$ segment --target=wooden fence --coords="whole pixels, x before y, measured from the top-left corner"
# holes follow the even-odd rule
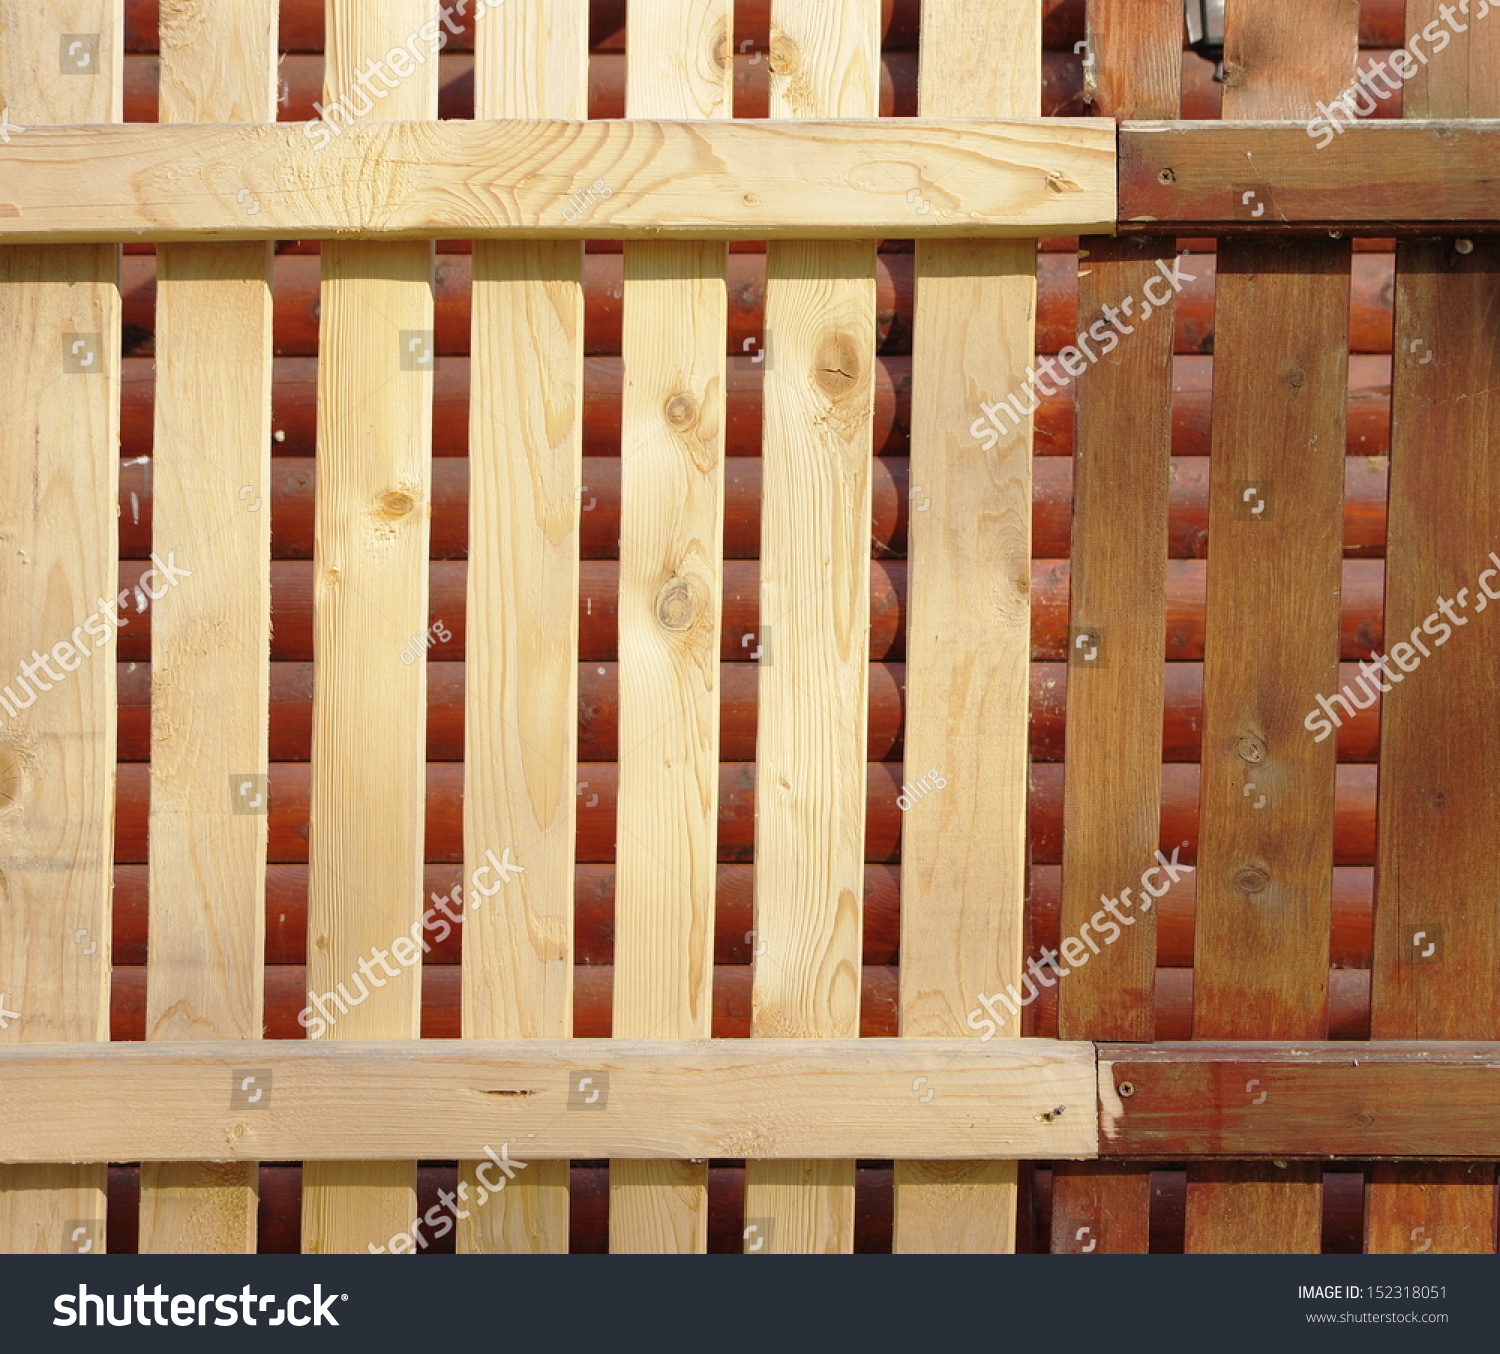
[[[1500,20],[1447,18],[1436,0],[1228,0],[1224,84],[1184,44],[1179,0],[993,0],[631,0],[468,0],[0,0],[0,786],[0,1251],[569,1251],[786,1252],[1494,1251],[1500,1096],[1496,897],[1487,864],[1500,780],[1489,578],[1499,573],[1499,199],[1492,173]],[[1370,123],[1311,131],[1376,59],[1397,70]]]

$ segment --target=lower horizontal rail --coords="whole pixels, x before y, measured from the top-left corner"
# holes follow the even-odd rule
[[[46,1163],[115,1161],[477,1159],[488,1152],[519,1161],[578,1158],[1151,1159],[1500,1159],[1500,1043],[1353,1042],[1100,1044],[1046,1040],[881,1039],[851,1040],[262,1041],[197,1043],[28,1044],[0,1047],[0,1161]]]
[[[372,1042],[324,1041],[13,1045],[0,1050],[0,1161],[47,1163],[114,1161],[480,1159],[489,1151],[523,1161],[576,1158],[903,1158],[907,1159],[1084,1158],[1098,1155],[1094,1046],[1038,1040],[580,1040]]]

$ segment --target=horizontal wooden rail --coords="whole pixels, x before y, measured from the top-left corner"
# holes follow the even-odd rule
[[[536,1040],[367,1043],[363,1041],[9,1045],[0,1050],[0,1161],[283,1160],[483,1159],[487,1147],[523,1161],[576,1158],[1082,1158],[1097,1155],[1096,1077],[1093,1045],[1047,1041],[907,1040]]]
[[[1500,1158],[1500,1043],[1408,1042],[1191,1043],[1099,1046],[1102,1156],[1334,1158]]]
[[[1119,152],[1119,230],[1160,234],[1313,231],[1377,234],[1492,229],[1500,217],[1500,121],[1409,120],[1401,122],[1340,123],[1340,133],[1321,115],[1307,122],[1121,122]]]
[[[876,119],[827,121],[476,121],[242,125],[138,125],[28,128],[0,149],[0,243],[295,238],[645,238],[716,239],[1032,236],[1112,231],[1115,217],[1115,128],[1110,122],[1086,119]]]

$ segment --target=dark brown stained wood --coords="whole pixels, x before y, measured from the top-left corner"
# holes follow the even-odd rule
[[[1489,1254],[1496,1250],[1496,1188],[1493,1162],[1462,1165],[1444,1162],[1425,1165],[1394,1163],[1374,1166],[1366,1192],[1364,1248],[1368,1254]]]
[[[1214,543],[1205,620],[1204,724],[1194,971],[1195,1038],[1322,1038],[1328,1030],[1328,967],[1335,826],[1335,739],[1316,744],[1302,724],[1309,693],[1326,691],[1337,672],[1341,518],[1351,249],[1347,241],[1221,241],[1218,262],[1209,534]],[[1313,0],[1292,10],[1273,0],[1239,0],[1226,6],[1225,118],[1307,117],[1318,100],[1335,97],[1352,79],[1357,51],[1358,6],[1351,0]],[[1322,1178],[1316,1169],[1254,1165],[1189,1170],[1185,1249],[1191,1252],[1318,1252]]]
[[[1500,218],[1500,182],[1493,169],[1500,152],[1500,127],[1442,120],[1402,123],[1381,120],[1344,127],[1343,136],[1306,130],[1316,110],[1308,105],[1293,124],[1254,126],[1237,120],[1214,123],[1138,123],[1122,125],[1119,142],[1119,210],[1122,233],[1280,233],[1290,226],[1309,233],[1356,229],[1379,235],[1405,234],[1439,225],[1446,230],[1493,227]],[[1339,89],[1318,97],[1330,103]]]
[[[1115,1087],[1114,1103],[1101,1099],[1101,1154],[1105,1156],[1336,1157],[1500,1157],[1500,1043],[1308,1042],[1293,1043],[1100,1045],[1101,1087]]]
[[[1500,942],[1494,898],[1493,841],[1500,801],[1500,688],[1496,688],[1500,633],[1476,608],[1489,602],[1478,581],[1500,541],[1500,474],[1493,459],[1500,436],[1500,235],[1471,236],[1468,241],[1414,240],[1398,247],[1389,536],[1390,635],[1407,636],[1446,598],[1459,619],[1441,654],[1406,676],[1387,697],[1382,736],[1371,1027],[1378,1037],[1400,1039],[1500,1038],[1500,1007],[1495,978]],[[1366,1249],[1370,1253],[1495,1251],[1495,1168],[1493,1164],[1466,1169],[1449,1165],[1378,1170],[1368,1188]],[[1405,112],[1412,117],[1489,118],[1500,116],[1500,25],[1473,23],[1412,82]],[[1406,23],[1413,35],[1441,16],[1438,0],[1409,0]]]
[[[1119,1162],[1056,1162],[1053,1173],[1051,1251],[1055,1254],[1145,1254],[1149,1248],[1151,1176],[1149,1169]]]
[[[1076,825],[1064,838],[1062,932],[1074,936],[1108,898],[1152,864],[1159,827],[1163,677],[1160,657],[1166,625],[1166,578],[1170,461],[1173,301],[1169,298],[1150,321],[1143,319],[1078,380],[1069,646],[1070,719],[1067,724],[1065,823]],[[1181,14],[1172,0],[1097,0],[1090,12],[1090,50],[1099,78],[1098,111],[1108,116],[1171,116],[1180,91],[1175,56],[1180,46]],[[1156,928],[1154,913],[1141,912],[1119,942],[1087,964],[1059,996],[1059,1025],[1079,1037],[1150,1040]],[[1148,294],[1172,296],[1174,240],[1148,237],[1136,242],[1093,237],[1080,242],[1079,329],[1082,333],[1132,299],[1137,312]]]

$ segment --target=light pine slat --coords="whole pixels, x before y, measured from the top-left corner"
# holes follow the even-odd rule
[[[719,746],[719,651],[722,597],[723,479],[727,317],[726,248],[719,243],[626,245],[623,278],[619,675],[619,791],[612,1033],[617,1037],[702,1038],[710,1033]],[[629,117],[730,118],[732,0],[629,0],[626,109]],[[689,1161],[615,1162],[610,1169],[610,1247],[613,1252],[703,1252],[707,1243],[707,1162]]]
[[[1223,241],[1218,260],[1210,533],[1213,543],[1206,610],[1204,726],[1195,951],[1194,1034],[1200,1038],[1321,1038],[1326,1030],[1336,739],[1316,742],[1302,722],[1314,694],[1334,690],[1338,659],[1350,258],[1348,241]],[[1293,11],[1271,0],[1244,0],[1226,9],[1226,65],[1237,73],[1225,86],[1223,116],[1305,118],[1351,83],[1358,49],[1358,6],[1347,0],[1315,0]],[[1320,1247],[1321,1173],[1295,1163],[1284,1170],[1257,1163],[1188,1171],[1187,1250],[1316,1254]],[[1257,520],[1249,510],[1264,502],[1270,520]]]
[[[162,559],[177,551],[193,569],[193,581],[157,601],[152,630],[152,718],[147,1037],[163,1039],[260,1039],[262,1031],[267,816],[236,812],[236,785],[267,767],[270,635],[271,245],[258,243],[162,245],[157,255],[153,540]],[[274,121],[277,104],[277,8],[273,0],[207,5],[168,0],[161,10],[161,120]],[[258,1169],[246,1163],[142,1163],[139,1249],[144,1253],[254,1252]]]
[[[515,842],[515,860],[525,871],[464,923],[463,1028],[467,1038],[567,1037],[572,1029],[573,905],[577,751],[579,493],[582,477],[583,263],[579,242],[474,242],[470,457],[471,461],[465,772],[465,880],[487,863],[483,853]],[[541,12],[515,4],[485,12],[476,30],[476,115],[587,118],[587,0],[562,0]],[[498,1194],[457,1222],[460,1253],[567,1252],[569,1229],[568,1161],[531,1162]],[[495,1169],[482,1159],[460,1167],[475,1197]]]
[[[429,352],[434,310],[431,243],[336,243],[322,249],[315,608],[315,676],[310,823],[307,981],[312,993],[327,993],[343,982],[352,997],[365,981],[356,966],[420,927],[424,908],[425,664],[400,661],[407,644],[426,631],[433,360],[404,370]],[[360,1252],[408,1229],[415,1211],[415,1161],[308,1163],[303,1176],[303,1251],[310,1253]],[[376,7],[355,0],[327,0],[327,96],[334,99],[350,89],[356,72],[368,58],[380,57],[438,15],[434,0],[389,0]],[[420,964],[373,972],[367,998],[325,1032],[331,1038],[415,1038],[419,1033]],[[372,109],[370,118],[436,118],[438,63],[429,59]]]
[[[859,1030],[865,819],[869,592],[864,583],[869,555],[875,348],[875,243],[776,242],[767,246],[765,326],[773,364],[764,376],[763,491],[759,702],[754,917],[756,937],[752,995],[752,1034],[759,1037],[853,1037]],[[879,0],[825,6],[810,0],[775,0],[771,9],[770,114],[774,119],[868,117],[878,112],[880,23]],[[745,1188],[746,1241],[773,1253],[852,1252],[854,1233],[854,1160],[749,1162]]]
[[[1122,321],[1136,330],[1079,378],[1074,478],[1070,637],[1089,632],[1105,664],[1092,670],[1070,646],[1064,821],[1062,936],[1077,936],[1107,898],[1136,883],[1154,859],[1160,819],[1167,535],[1169,507],[1174,301],[1169,299],[1150,322]],[[1120,119],[1177,118],[1180,107],[1182,10],[1179,0],[1089,0],[1087,70],[1096,114]],[[1135,908],[1134,925],[1084,967],[1072,967],[1058,994],[1059,1030],[1073,1036],[1147,1041],[1153,1037],[1157,911]],[[1059,1162],[1054,1170],[1053,1252],[1145,1253],[1148,1245],[1149,1167],[1119,1167],[1104,1171]],[[1157,266],[1173,262],[1175,239],[1149,236],[1130,241],[1089,236],[1080,241],[1078,331],[1084,333],[1131,297],[1138,307],[1147,287],[1173,295]]]
[[[981,124],[965,117],[931,123],[875,118],[817,122],[792,129],[757,120],[704,126],[697,111],[659,119],[503,123],[451,120],[430,126],[376,127],[369,118],[317,149],[304,130],[327,131],[319,123],[267,126],[252,134],[231,128],[137,125],[115,129],[41,128],[8,146],[1,206],[17,208],[0,216],[0,242],[87,242],[129,236],[142,239],[373,238],[759,239],[917,237],[1029,237],[1058,227],[1097,232],[1113,229],[1116,197],[1115,126],[1097,119],[1046,118]],[[613,194],[576,221],[562,213],[568,195],[604,174]],[[938,167],[925,178],[931,210],[918,216],[906,198],[918,163]],[[235,198],[244,185],[262,202],[262,213],[246,218]],[[84,172],[96,187],[80,202],[76,184]],[[715,58],[705,53],[695,70],[716,70]]]
[[[0,683],[31,706],[0,714],[0,865],[4,886],[0,918],[0,1043],[107,1039],[116,725],[112,646],[97,647],[98,634],[80,635],[86,658],[59,683],[34,667],[47,691],[19,682],[20,665],[72,636],[116,590],[120,318],[117,246],[92,247],[0,249],[0,349],[6,353],[5,396],[0,402],[0,480],[5,508],[0,532]],[[0,0],[0,113],[29,130],[12,134],[11,150],[39,123],[107,123],[123,117],[121,0]],[[101,1252],[104,1246],[105,1166],[0,1166],[0,1252]],[[93,76],[61,74],[61,33],[97,34]],[[64,351],[81,341],[92,356],[91,375],[65,370]]]
[[[1385,610],[1387,646],[1412,633],[1436,608],[1436,601],[1470,589],[1464,620],[1434,657],[1383,696],[1371,1021],[1374,1038],[1491,1039],[1500,1031],[1500,1007],[1494,980],[1500,943],[1493,897],[1492,840],[1500,793],[1495,674],[1500,640],[1493,616],[1475,614],[1482,597],[1477,580],[1500,539],[1500,479],[1493,452],[1500,439],[1500,361],[1494,337],[1500,310],[1500,236],[1484,235],[1463,255],[1450,240],[1402,242],[1397,252],[1390,501]],[[1495,1249],[1495,1166],[1434,1165],[1377,1167],[1367,1187],[1366,1253],[1492,1253]],[[1403,110],[1406,117],[1489,118],[1500,116],[1500,27],[1491,18],[1450,36],[1450,46],[1407,85]],[[1408,0],[1408,35],[1442,19],[1438,0]],[[1415,933],[1441,929],[1441,951],[1432,962],[1416,962]]]
[[[1099,1151],[1095,1046],[1037,1040],[714,1040],[644,1039],[375,1042],[280,1040],[263,1043],[255,1055],[272,1074],[276,1095],[264,1110],[231,1109],[223,1092],[245,1052],[243,1044],[138,1042],[98,1049],[83,1043],[6,1050],[0,1058],[7,1094],[0,1102],[0,1157],[37,1161],[83,1158],[131,1160],[152,1152],[164,1159],[199,1159],[210,1146],[249,1160],[395,1156],[478,1157],[485,1143],[534,1141],[536,1160],[608,1156],[685,1162],[688,1158],[865,1155],[1095,1157]],[[600,1112],[571,1107],[579,1066],[608,1079],[608,1098]],[[942,1098],[925,1104],[910,1089],[915,1078],[942,1079]]]
[[[906,782],[948,783],[915,799],[903,817],[900,1018],[903,1034],[927,1037],[974,1036],[966,1018],[980,994],[998,993],[1021,975],[1025,893],[1032,428],[1030,420],[986,449],[970,433],[981,400],[1000,400],[1020,388],[1034,351],[1035,243],[969,241],[918,242],[915,272],[907,699]],[[1040,0],[957,0],[924,7],[918,101],[922,116],[1039,114],[1041,86]],[[1014,1249],[1017,1169],[1013,1163],[977,1160],[964,1167],[900,1160],[895,1166],[895,1249],[899,1252],[1009,1252]],[[924,199],[937,195],[935,186],[917,185]]]

